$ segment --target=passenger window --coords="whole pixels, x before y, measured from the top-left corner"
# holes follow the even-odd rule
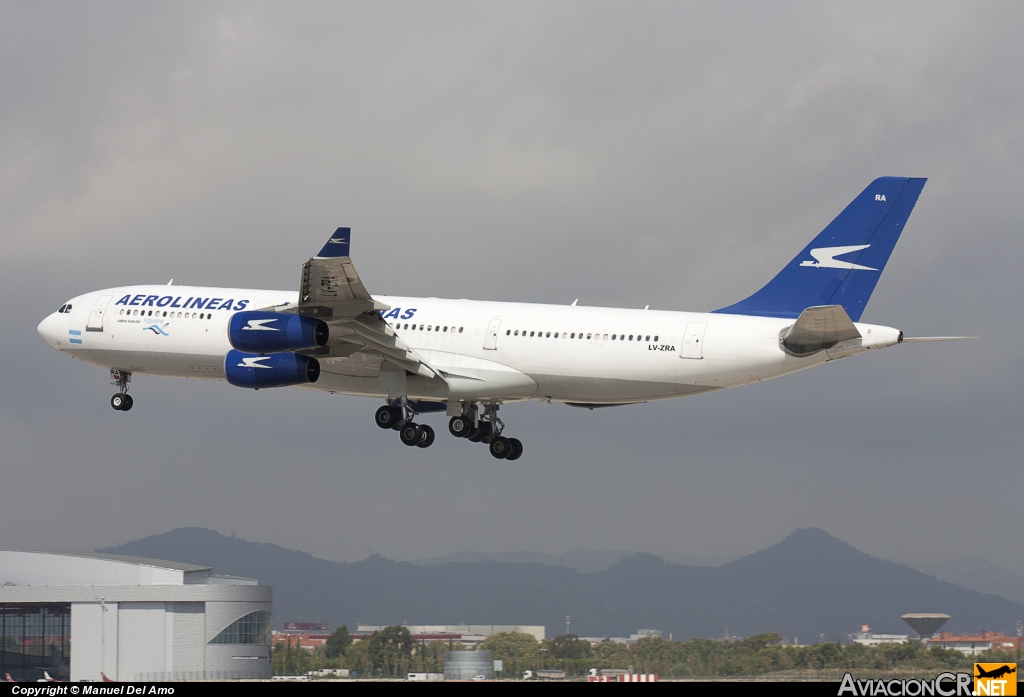
[[[122,309],[119,311],[119,315],[123,315],[124,313],[124,309]],[[62,306],[61,311],[63,311],[63,307]]]
[[[530,333],[531,338],[532,337],[534,336],[534,332],[532,330]]]
[[[167,317],[167,313],[165,310],[163,313],[163,317]]]
[[[507,336],[511,335],[511,330],[507,330],[506,333]]]
[[[459,327],[459,333],[462,333],[463,331],[463,327]]]
[[[628,340],[632,341],[634,337],[632,336],[634,335],[629,335]]]
[[[654,337],[654,342],[658,342],[659,338],[656,334]]]
[[[645,341],[650,341],[650,335],[647,335],[645,339]]]
[[[546,338],[550,338],[551,336],[551,332],[547,332],[546,337]]]
[[[515,336],[519,336],[519,330],[515,330],[514,335]]]
[[[575,332],[572,332],[570,338],[575,339],[576,335]]]
[[[616,334],[612,334],[611,339],[614,340],[616,339]]]
[[[444,326],[443,329],[444,332],[447,332],[448,330],[448,326]]]
[[[588,333],[587,336],[588,341],[590,338],[591,340],[592,335],[593,334]]]
[[[607,340],[608,338],[608,334],[604,334],[603,337],[604,340]]]

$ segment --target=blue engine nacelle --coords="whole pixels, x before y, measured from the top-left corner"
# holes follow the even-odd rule
[[[228,324],[228,336],[230,344],[237,350],[252,353],[274,353],[326,346],[329,335],[328,325],[322,320],[286,313],[255,311],[244,311],[233,314]]]
[[[285,352],[262,355],[230,350],[225,359],[225,372],[228,383],[235,386],[254,389],[298,385],[317,382],[320,374],[320,365],[316,358]]]

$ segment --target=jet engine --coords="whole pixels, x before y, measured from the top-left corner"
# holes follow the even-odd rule
[[[257,311],[244,311],[233,314],[228,325],[228,336],[230,344],[239,351],[265,354],[306,349],[325,346],[329,336],[328,324],[321,320],[288,313]]]
[[[285,352],[260,355],[233,350],[226,354],[224,369],[227,381],[232,385],[245,388],[255,389],[316,383],[320,374],[320,365],[316,358]]]

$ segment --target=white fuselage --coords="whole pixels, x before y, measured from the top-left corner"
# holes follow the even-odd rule
[[[861,337],[805,357],[790,356],[781,346],[780,335],[795,320],[738,315],[384,296],[374,298],[392,309],[380,313],[403,341],[446,377],[443,381],[410,376],[407,385],[409,399],[496,403],[533,399],[595,406],[631,403],[689,395],[756,382],[801,370],[830,360],[899,343],[899,330],[856,322]],[[297,303],[297,292],[174,286],[131,286],[98,291],[73,298],[70,312],[50,314],[38,327],[47,343],[79,360],[136,374],[223,380],[225,356],[231,349],[226,328],[233,312]],[[322,359],[320,379],[305,388],[335,393],[387,397],[376,374],[380,361],[364,370]]]

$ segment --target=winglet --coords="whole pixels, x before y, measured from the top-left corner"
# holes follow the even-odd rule
[[[318,254],[316,258],[324,258],[349,257],[351,230],[349,227],[339,227]]]

